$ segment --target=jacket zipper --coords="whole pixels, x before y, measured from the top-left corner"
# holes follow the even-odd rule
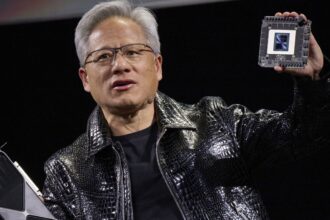
[[[157,164],[164,181],[165,181],[166,185],[170,192],[180,212],[184,220],[185,219],[186,219],[184,214],[176,198],[165,177],[165,174],[164,174],[162,169],[160,165],[158,151],[158,146],[161,138],[162,138],[166,131],[166,129],[163,129],[160,133],[157,139],[156,144],[156,154]]]
[[[120,184],[121,189],[125,190],[124,181],[123,179],[124,177],[123,167],[121,159],[120,154],[115,148],[113,148],[116,153],[116,154],[118,158],[120,170],[120,175],[121,181],[120,179],[121,184],[121,186]],[[121,197],[122,197],[121,201],[122,207],[122,211],[123,213],[122,216],[124,220],[125,215],[125,202],[124,193],[122,193]],[[127,184],[128,189],[131,189],[131,184],[130,177],[128,174],[127,179],[128,179],[127,182],[128,186]],[[129,219],[134,219],[134,211],[132,208],[128,210],[132,213],[130,214],[131,218]],[[132,198],[132,194],[130,190],[129,195],[130,198],[129,201],[133,201]],[[124,154],[122,159],[126,161],[126,165],[127,164],[127,160],[125,154]],[[117,145],[119,144],[120,149],[122,147],[120,143],[118,143],[118,142],[114,144]],[[128,171],[129,173],[129,170]]]
[[[124,189],[123,184],[123,179],[122,164],[120,158],[120,156],[118,152],[115,148],[112,149],[115,151],[117,159],[117,163],[119,163],[119,170],[120,182],[119,187],[121,190],[120,189],[121,195],[121,199],[120,201],[121,205],[120,209],[121,207],[121,211],[122,219],[124,220],[125,215],[124,210],[124,193],[121,191]]]

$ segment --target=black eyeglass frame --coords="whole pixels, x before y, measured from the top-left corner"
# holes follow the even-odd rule
[[[87,65],[85,64],[93,63],[97,63],[98,61],[98,59],[96,59],[88,61],[87,60],[92,54],[98,51],[105,50],[109,50],[113,52],[114,53],[113,60],[113,62],[116,58],[118,52],[123,50],[121,49],[129,46],[138,45],[139,45],[143,46],[150,49],[151,50],[140,50],[138,51],[143,51],[155,53],[153,49],[149,45],[142,43],[133,43],[131,44],[127,44],[120,47],[114,48],[103,48],[89,52],[86,57],[84,64],[85,67]]]

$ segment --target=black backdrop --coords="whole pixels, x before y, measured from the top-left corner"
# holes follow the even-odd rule
[[[260,68],[257,64],[260,24],[264,15],[273,15],[276,11],[293,10],[305,13],[312,21],[312,30],[325,54],[330,54],[330,34],[327,8],[316,1],[300,0],[265,1],[236,1],[155,10],[158,21],[164,59],[164,78],[160,85],[160,90],[180,101],[191,103],[206,95],[222,96],[228,104],[241,103],[253,110],[265,108],[283,111],[292,99],[292,82],[289,76],[276,74],[270,69]],[[4,149],[13,160],[17,160],[41,189],[44,180],[43,163],[53,152],[71,143],[80,133],[84,132],[87,118],[95,105],[89,95],[83,91],[77,72],[78,63],[73,42],[74,29],[79,18],[72,19],[15,25],[0,26],[1,57],[0,62],[1,78],[0,95],[1,99],[0,136],[0,143],[9,142]],[[254,175],[272,219],[322,219],[329,218],[330,201],[328,162],[329,149],[324,149],[304,159],[279,165],[273,168],[257,170]]]

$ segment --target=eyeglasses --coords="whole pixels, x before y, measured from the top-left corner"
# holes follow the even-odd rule
[[[121,52],[122,57],[127,61],[131,63],[135,62],[139,62],[142,58],[144,54],[144,52],[150,52],[154,53],[153,49],[149,46],[145,44],[139,43],[135,43],[137,44],[131,44],[123,45],[122,47],[114,48],[106,48],[93,51],[88,54],[84,65],[91,63],[95,63],[99,65],[113,65],[115,60],[116,60],[117,53]],[[90,57],[92,59],[88,61],[87,61]]]

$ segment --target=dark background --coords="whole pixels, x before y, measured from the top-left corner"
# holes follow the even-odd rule
[[[282,111],[289,105],[292,99],[292,82],[289,76],[277,74],[271,69],[260,68],[257,64],[260,26],[263,16],[272,15],[278,11],[293,10],[305,13],[312,22],[312,30],[325,54],[330,55],[330,31],[328,9],[318,1],[296,0],[285,1],[281,0],[265,1],[236,1],[154,10],[158,19],[164,62],[164,78],[160,85],[160,90],[182,102],[193,103],[205,95],[220,96],[225,99],[228,104],[241,103],[253,110],[264,108]],[[74,30],[79,18],[15,25],[0,26],[1,57],[0,62],[1,78],[0,95],[1,99],[0,136],[0,143],[9,142],[4,149],[11,158],[19,163],[41,189],[44,179],[43,162],[58,149],[70,144],[75,138],[85,130],[86,121],[95,104],[88,94],[84,92],[77,73],[79,67],[73,42]],[[271,218],[276,219],[330,219],[329,163],[328,158],[330,150],[324,149],[308,157],[297,161],[279,165],[270,169],[258,170],[255,174],[256,183],[260,189]]]

